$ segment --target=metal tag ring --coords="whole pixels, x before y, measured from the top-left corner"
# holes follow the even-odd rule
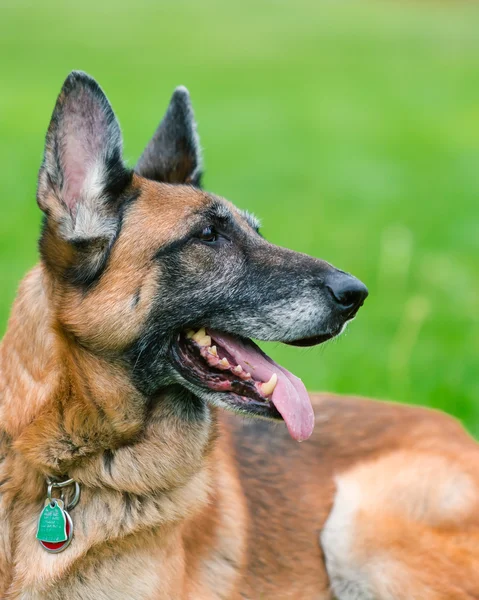
[[[48,486],[54,488],[63,488],[73,484],[76,483],[72,478],[66,480],[61,482],[59,481],[54,481],[56,480],[52,478],[48,478],[50,479],[47,479]]]
[[[80,487],[79,483],[75,481],[76,482],[73,482],[75,486],[75,490],[74,495],[71,501],[65,506],[65,510],[69,511],[73,509],[78,504],[80,497]],[[62,490],[61,497],[62,501],[64,496],[64,495]]]
[[[80,496],[80,484],[72,479],[70,479],[63,482],[56,482],[48,480],[47,494],[47,498],[51,501],[54,499],[52,495],[54,489],[63,488],[64,488],[70,485],[74,484],[75,490],[73,498],[68,505],[65,506],[65,510],[71,510],[78,504]],[[64,501],[64,493],[63,489],[62,489],[60,497],[61,500]]]

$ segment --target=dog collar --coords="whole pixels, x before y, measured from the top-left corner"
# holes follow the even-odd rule
[[[61,552],[67,548],[71,542],[73,535],[73,522],[68,511],[70,511],[78,504],[80,497],[80,487],[79,483],[70,478],[64,481],[60,481],[55,478],[46,478],[47,490],[47,494],[42,511],[39,518],[36,537],[42,547],[49,553],[57,553]],[[70,486],[74,486],[73,498],[65,505],[64,490]],[[58,498],[53,496],[54,490],[60,490],[60,497]]]

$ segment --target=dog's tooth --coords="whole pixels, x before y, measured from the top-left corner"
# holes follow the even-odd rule
[[[208,347],[208,352],[212,355],[217,357],[218,356],[217,349],[216,345],[214,345],[209,348]]]
[[[243,371],[243,370],[241,366],[242,365],[238,365],[233,368],[233,372],[237,374],[241,374]]]
[[[204,347],[206,346],[210,346],[212,341],[210,336],[206,334],[205,328],[202,328],[192,336],[192,339],[199,345]]]
[[[219,362],[220,366],[221,365],[228,368],[230,366],[229,361],[225,358],[221,359]]]
[[[261,384],[261,389],[262,393],[266,396],[268,396],[272,394],[276,386],[278,379],[277,375],[278,374],[274,373],[273,374],[268,382],[264,383]]]
[[[205,336],[206,338],[206,333],[205,328],[201,328],[195,333],[194,334],[192,337],[195,341],[199,343]]]
[[[251,373],[247,372],[244,375],[245,379],[252,379],[252,377]]]

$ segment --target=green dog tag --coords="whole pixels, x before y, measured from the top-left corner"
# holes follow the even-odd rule
[[[43,509],[39,519],[36,537],[39,541],[54,543],[65,542],[68,538],[66,528],[66,518],[63,507],[64,506],[62,501],[57,499],[50,500],[52,501],[46,500],[44,509]]]

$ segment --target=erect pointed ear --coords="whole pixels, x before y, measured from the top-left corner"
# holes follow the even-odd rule
[[[166,113],[155,133],[139,160],[135,170],[139,174],[144,177],[161,182],[176,184],[190,184],[199,188],[201,184],[202,168],[201,153],[195,120],[188,90],[181,85],[174,92]]]
[[[66,79],[57,101],[46,137],[44,157],[39,176],[37,198],[39,206],[46,214],[46,222],[40,246],[43,258],[51,264],[68,262],[70,268],[78,268],[81,261],[82,279],[91,279],[105,259],[105,253],[117,236],[122,195],[131,182],[132,174],[124,165],[122,158],[122,139],[119,124],[105,95],[96,81],[84,73],[75,70]]]

